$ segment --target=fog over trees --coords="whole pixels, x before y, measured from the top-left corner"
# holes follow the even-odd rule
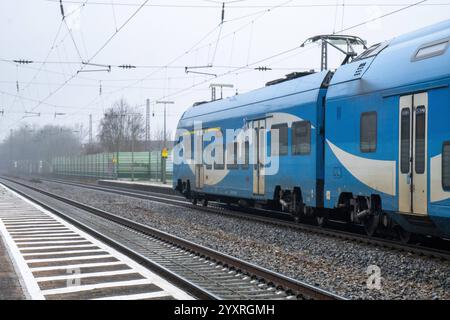
[[[97,135],[88,144],[87,137],[87,131],[82,124],[78,124],[73,127],[66,127],[55,125],[47,125],[42,127],[25,125],[14,131],[0,143],[0,169],[9,169],[17,161],[31,163],[35,166],[41,162],[43,166],[48,166],[55,157],[100,153],[104,152],[149,151],[159,151],[163,148],[164,134],[163,130],[153,130],[149,142],[145,141],[145,118],[140,107],[131,107],[123,97],[114,103],[105,113],[99,124]],[[172,147],[171,132],[167,131],[167,146]]]
[[[31,127],[27,125],[23,125],[20,129],[13,131],[0,145],[0,167],[5,169],[12,165],[12,161],[19,161],[28,160],[32,162],[37,162],[41,161],[49,163],[52,158],[59,156],[80,154],[82,145],[80,137],[77,131],[72,128],[52,125],[47,125],[41,128],[35,126]]]

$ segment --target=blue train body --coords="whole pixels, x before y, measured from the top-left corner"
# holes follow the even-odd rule
[[[174,187],[183,192],[190,198],[231,202],[272,204],[298,215],[312,215],[320,218],[338,216],[350,221],[363,224],[369,229],[400,227],[403,231],[450,238],[450,49],[450,20],[372,47],[353,61],[338,68],[335,73],[323,72],[307,75],[240,95],[192,107],[185,112],[180,121],[179,128],[184,130],[179,139],[180,146],[189,139],[191,152],[208,150],[208,145],[216,143],[224,136],[223,166],[214,162],[220,154],[215,149],[211,154],[213,165],[204,161],[205,156],[197,163],[186,161],[174,165]],[[244,131],[250,128],[255,132],[249,143],[225,135],[225,128]],[[187,148],[181,148],[178,156],[187,158]],[[195,127],[195,121],[202,121],[200,129]],[[194,146],[197,138],[201,145]]]

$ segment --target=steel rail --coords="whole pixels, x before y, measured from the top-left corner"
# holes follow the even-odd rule
[[[12,183],[29,189],[93,214],[146,235],[158,239],[222,264],[270,284],[287,292],[291,292],[296,295],[306,299],[323,300],[341,300],[345,298],[327,291],[302,282],[245,261],[178,237],[148,226],[116,215],[105,211],[49,192],[8,178],[1,177],[0,181],[8,187],[21,194],[27,198],[64,217],[88,231],[95,234],[105,240],[103,236],[91,228],[81,224],[80,222],[64,214],[29,195],[11,186]],[[194,285],[185,279],[176,279],[178,276],[166,269],[163,272],[173,278],[182,282],[182,285],[189,286]],[[144,260],[147,264],[155,266],[155,264],[136,252],[131,252],[132,256],[140,261]],[[106,242],[119,247],[123,251],[128,251],[127,249],[113,240],[107,237]],[[204,293],[198,292],[198,296],[209,296],[209,298],[218,298],[210,293]],[[202,290],[198,287],[193,290]]]
[[[239,208],[230,208],[221,204],[210,202],[211,206],[205,207],[189,203],[183,197],[154,192],[131,190],[127,188],[118,187],[89,185],[58,180],[42,179],[52,182],[84,188],[147,200],[161,203],[174,205],[215,214],[223,214],[237,218],[280,226],[328,236],[345,240],[349,240],[374,246],[394,250],[413,253],[420,256],[424,256],[446,260],[450,260],[450,251],[438,249],[421,245],[409,244],[404,244],[400,242],[388,239],[374,237],[328,227],[321,227],[301,222],[294,222],[290,216],[275,211],[256,209],[251,209],[239,210]]]

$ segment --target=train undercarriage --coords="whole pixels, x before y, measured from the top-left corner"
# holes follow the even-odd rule
[[[409,232],[398,223],[393,214],[382,210],[381,198],[377,195],[363,196],[359,195],[355,196],[350,193],[342,193],[339,198],[339,202],[337,207],[333,209],[328,209],[321,207],[305,206],[300,188],[295,188],[292,190],[284,190],[278,187],[274,190],[274,195],[273,200],[262,200],[246,199],[221,195],[216,195],[204,193],[191,189],[190,180],[184,181],[179,180],[177,184],[176,189],[195,205],[200,204],[207,207],[210,201],[237,206],[242,209],[250,208],[272,210],[289,215],[297,222],[306,222],[313,223],[321,227],[325,227],[330,224],[337,223],[346,225],[349,227],[361,227],[367,235],[371,237],[379,236],[395,238],[405,243],[420,241],[421,235]]]

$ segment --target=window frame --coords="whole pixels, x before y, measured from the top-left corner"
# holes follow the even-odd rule
[[[282,144],[278,143],[278,150],[277,154],[275,154],[273,153],[272,142],[271,144],[271,148],[270,152],[271,156],[285,156],[289,155],[289,127],[287,123],[281,123],[277,124],[273,124],[270,129],[271,133],[271,142],[272,140],[272,130],[274,129],[278,129],[280,134],[280,128],[285,128],[286,132],[285,148],[285,152],[281,153],[280,151],[281,149],[281,145]],[[279,137],[281,136],[279,133]]]
[[[450,149],[450,140],[448,141],[443,142],[442,150],[442,154],[441,165],[442,165],[441,172],[441,179],[442,187],[444,191],[450,191],[450,185],[450,181],[448,181],[449,184],[447,185],[444,184],[444,150],[447,145]],[[449,161],[450,163],[450,158],[446,161]]]
[[[415,115],[414,124],[415,122],[414,129],[415,133],[414,134],[414,174],[425,174],[426,170],[427,155],[426,152],[426,139],[427,123],[428,111],[424,105],[420,105],[415,108],[414,117]],[[422,145],[422,149],[419,149],[418,146],[419,145],[418,140],[419,132],[423,137]],[[419,117],[421,117],[422,126],[419,127],[418,122],[419,124]],[[425,110],[419,114],[417,111],[419,108]],[[418,129],[423,129],[420,133]]]
[[[238,150],[239,146],[237,141],[233,141],[232,143],[227,144],[227,165],[226,163],[227,169],[238,169]],[[233,163],[229,163],[228,155],[231,155],[228,153],[228,149],[231,145],[232,146],[234,154],[233,155]]]
[[[292,122],[291,127],[291,155],[294,156],[301,156],[310,155],[312,150],[311,145],[311,122],[308,120],[300,120],[302,121],[298,121]],[[308,152],[295,151],[293,146],[296,146],[296,142],[297,138],[294,130],[294,126],[298,124],[305,124],[307,129],[307,133],[306,138],[310,138],[308,140],[308,145],[309,149]]]
[[[213,166],[214,170],[225,170],[226,162],[225,164],[226,152],[226,142],[225,144],[223,129],[220,129],[220,130],[222,137],[222,164],[217,164],[216,161],[216,153],[214,156],[214,161]],[[216,149],[217,151],[217,148]]]
[[[369,112],[365,112],[361,113],[360,118],[360,152],[363,153],[374,153],[377,151],[378,143],[378,115],[377,111],[367,111]],[[363,117],[369,115],[375,115],[375,147],[373,150],[369,148],[368,150],[363,149],[362,144],[362,137],[363,129],[362,127]]]
[[[400,123],[401,127],[400,136],[400,170],[401,174],[407,174],[411,172],[411,139],[412,141],[411,132],[411,109],[408,107],[403,107],[401,110],[401,116]],[[408,135],[407,146],[407,159],[404,159],[403,148],[403,124],[404,126],[403,119],[403,111],[407,109],[408,115],[407,126],[408,130],[407,131]],[[404,168],[404,164],[406,165],[407,163],[407,171],[403,170]]]
[[[249,140],[250,139],[246,138],[243,143],[244,153],[244,163],[240,165],[240,166],[242,170],[246,170],[249,168],[250,158],[250,145]],[[241,147],[242,149],[242,146]],[[242,161],[242,158],[241,159]]]
[[[446,52],[450,44],[450,37],[449,37],[424,44],[415,50],[411,58],[411,62],[415,62],[442,55]],[[445,47],[441,50],[426,54],[422,56],[418,57],[417,56],[421,50],[425,49],[426,48],[438,45],[442,43],[446,43]]]

